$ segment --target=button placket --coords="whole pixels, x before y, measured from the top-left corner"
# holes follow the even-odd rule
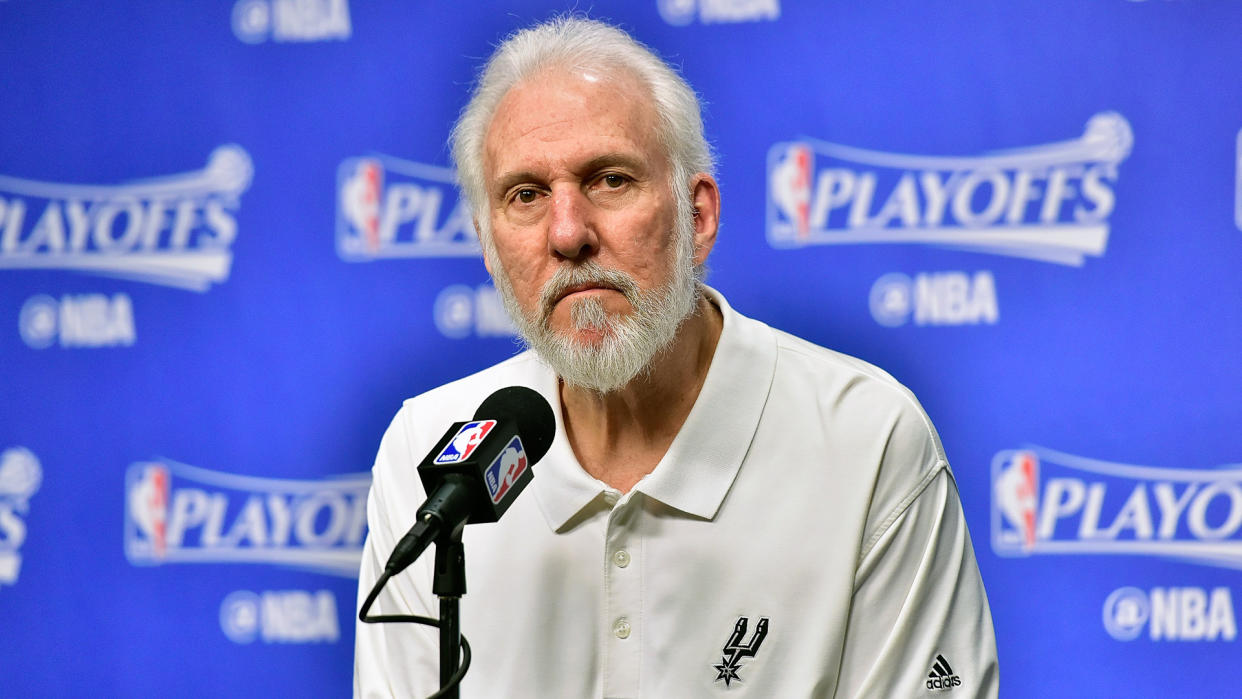
[[[641,577],[637,569],[634,546],[639,542],[636,526],[642,513],[641,497],[637,492],[620,499],[609,516],[604,544],[604,579],[606,594],[605,625],[608,630],[604,678],[604,696],[638,696],[642,643]]]

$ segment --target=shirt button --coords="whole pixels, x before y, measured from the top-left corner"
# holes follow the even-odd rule
[[[623,569],[629,565],[631,558],[627,551],[623,550],[617,550],[613,555],[613,561],[616,566]]]
[[[616,637],[620,639],[625,639],[629,637],[631,633],[631,627],[628,621],[624,618],[620,618],[613,624],[613,632]]]

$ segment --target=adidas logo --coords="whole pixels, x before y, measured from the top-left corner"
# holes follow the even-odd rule
[[[948,662],[943,655],[938,654],[934,663],[928,675],[926,686],[928,690],[950,690],[961,685],[961,678],[955,674]]]

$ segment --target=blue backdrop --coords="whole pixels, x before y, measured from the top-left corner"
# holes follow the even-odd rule
[[[356,575],[370,465],[381,434],[401,400],[518,351],[458,205],[444,139],[480,60],[505,33],[567,7],[563,2],[472,3],[249,0],[191,3],[0,1],[0,511],[0,695],[340,696],[350,691]],[[679,66],[704,99],[709,136],[719,153],[724,222],[709,278],[745,314],[886,368],[918,394],[938,427],[955,471],[995,619],[1005,697],[1229,696],[1237,693],[1235,592],[1242,592],[1242,308],[1242,77],[1242,4],[1198,0],[797,2],[793,0],[645,0],[577,7],[621,24]]]

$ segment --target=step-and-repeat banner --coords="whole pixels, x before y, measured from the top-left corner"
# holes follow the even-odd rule
[[[509,356],[518,349],[456,192],[445,140],[478,64],[502,35],[568,7],[562,2],[360,2],[356,0],[245,0],[190,3],[0,1],[0,619],[0,694],[7,696],[341,696],[350,690],[356,577],[372,455],[400,400]],[[955,470],[996,622],[1005,697],[1234,696],[1242,571],[1242,3],[1193,0],[892,1],[643,0],[593,5],[593,16],[618,22],[677,64],[704,98],[709,136],[719,153],[724,222],[709,278],[743,313],[884,367],[917,392],[938,427]]]

